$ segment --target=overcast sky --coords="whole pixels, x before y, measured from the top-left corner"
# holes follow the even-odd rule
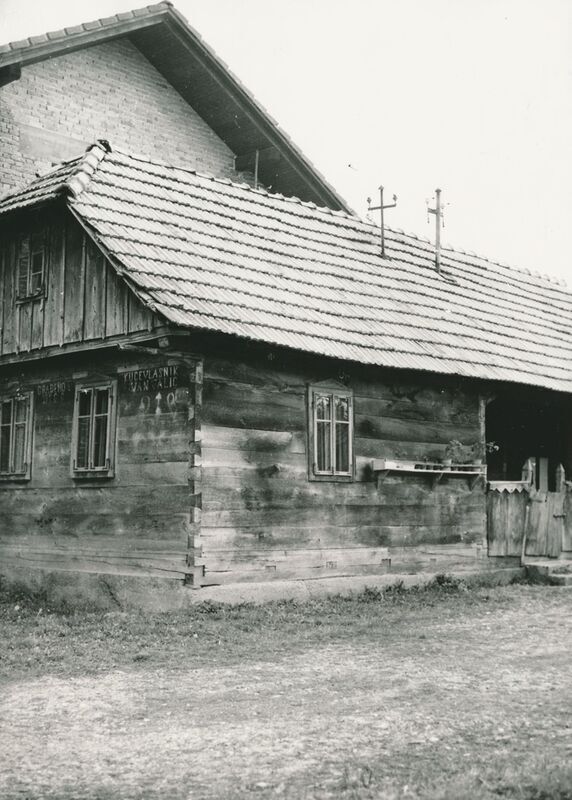
[[[423,236],[434,236],[434,219],[427,225],[426,203],[439,185],[446,203],[444,241],[509,264],[566,278],[572,286],[572,256],[569,244],[572,215],[572,0],[216,0],[176,0],[177,7],[358,213],[365,214],[367,195],[375,196],[380,183],[398,196],[398,207],[386,215],[389,224]],[[0,0],[0,43],[145,5],[143,0]]]

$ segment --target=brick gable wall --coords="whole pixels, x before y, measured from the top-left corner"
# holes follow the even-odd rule
[[[0,89],[0,195],[23,185],[35,177],[36,172],[44,172],[55,162],[81,153],[96,138],[107,138],[116,146],[135,153],[220,176],[236,178],[233,153],[127,38],[123,38],[24,67],[20,79]]]

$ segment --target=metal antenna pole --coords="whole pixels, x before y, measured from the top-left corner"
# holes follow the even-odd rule
[[[383,199],[384,187],[380,185],[379,189],[380,197],[380,205],[376,207],[370,206],[371,198],[367,198],[368,206],[368,212],[378,210],[380,210],[380,215],[381,231],[380,235],[381,241],[381,254],[382,258],[385,258],[385,238],[384,215],[384,210],[387,209],[396,207],[397,203],[397,195],[393,194],[393,203],[384,205]]]
[[[443,212],[441,204],[441,189],[437,188],[435,191],[436,199],[436,204],[434,209],[430,208],[427,209],[428,213],[436,216],[436,229],[435,252],[435,266],[438,273],[440,274],[441,266],[441,241],[440,230],[443,219]]]

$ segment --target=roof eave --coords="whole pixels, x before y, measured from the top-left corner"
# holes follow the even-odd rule
[[[127,35],[131,32],[156,25],[168,17],[170,8],[157,11],[148,10],[146,16],[139,16],[124,20],[114,21],[89,30],[76,30],[72,27],[56,34],[48,34],[44,37],[30,37],[44,40],[23,47],[0,52],[0,68],[16,64],[23,66],[37,63],[55,56],[70,53],[88,46],[93,46],[105,41]]]
[[[254,130],[258,131],[268,147],[276,148],[285,159],[289,166],[308,187],[313,199],[331,208],[355,214],[351,208],[304,155],[217,55],[204,41],[200,35],[170,3],[162,3],[153,6],[70,28],[43,36],[32,37],[19,47],[14,47],[17,42],[0,48],[0,73],[6,73],[6,82],[18,78],[9,74],[11,68],[34,64],[58,55],[66,54],[140,31],[164,24],[171,35],[195,57],[199,59],[218,84],[237,104]]]

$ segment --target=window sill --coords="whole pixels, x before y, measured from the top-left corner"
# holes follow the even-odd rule
[[[345,475],[337,474],[319,474],[309,473],[309,481],[324,482],[337,482],[346,483],[353,482],[355,479],[353,474]]]
[[[31,480],[31,474],[14,474],[2,473],[0,476],[0,482],[27,482]]]
[[[83,471],[72,471],[72,478],[75,480],[96,480],[100,479],[107,480],[112,479],[116,476],[113,470],[87,470]]]

